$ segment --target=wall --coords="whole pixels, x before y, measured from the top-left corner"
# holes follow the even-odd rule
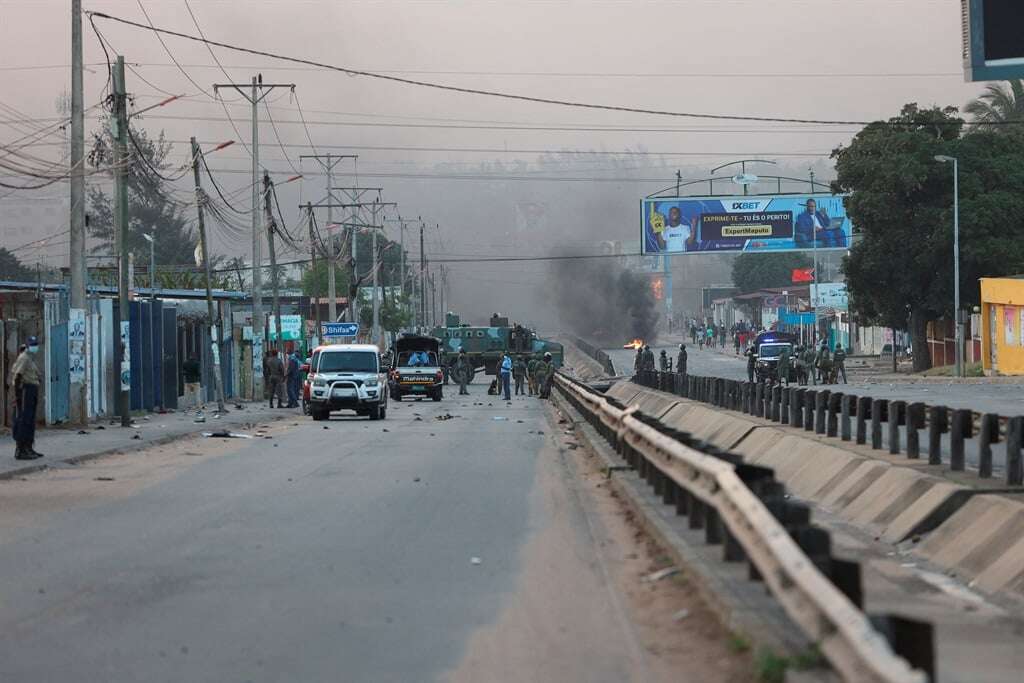
[[[1024,344],[1022,344],[1022,322],[1021,317],[1024,312],[1024,280],[1005,278],[981,278],[982,312],[981,316],[982,352],[983,368],[987,374],[1016,375],[1024,374]]]

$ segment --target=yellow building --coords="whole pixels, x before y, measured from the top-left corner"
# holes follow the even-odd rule
[[[981,278],[982,326],[982,360],[985,373],[995,375],[1024,375],[1024,276],[1000,278]]]

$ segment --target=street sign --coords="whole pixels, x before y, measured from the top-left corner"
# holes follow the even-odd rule
[[[321,325],[323,337],[352,337],[357,335],[359,331],[359,323],[345,322],[336,322],[332,323],[324,323]]]

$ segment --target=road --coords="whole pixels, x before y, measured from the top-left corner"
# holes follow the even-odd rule
[[[686,583],[642,584],[640,577],[659,567],[658,558],[604,491],[548,402],[518,398],[511,406],[483,395],[394,405],[383,423],[337,416],[325,425],[298,417],[266,427],[266,439],[189,439],[0,482],[0,573],[4,578],[0,619],[0,681],[31,681],[514,681],[750,681],[750,657],[729,652],[726,634]],[[679,625],[669,616],[683,606],[694,615]]]

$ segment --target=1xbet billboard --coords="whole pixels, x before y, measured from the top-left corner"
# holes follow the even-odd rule
[[[759,253],[813,249],[847,249],[851,243],[852,227],[846,215],[842,196],[827,194],[756,196],[647,198],[642,201],[642,252],[646,254],[672,253],[747,252]]]

